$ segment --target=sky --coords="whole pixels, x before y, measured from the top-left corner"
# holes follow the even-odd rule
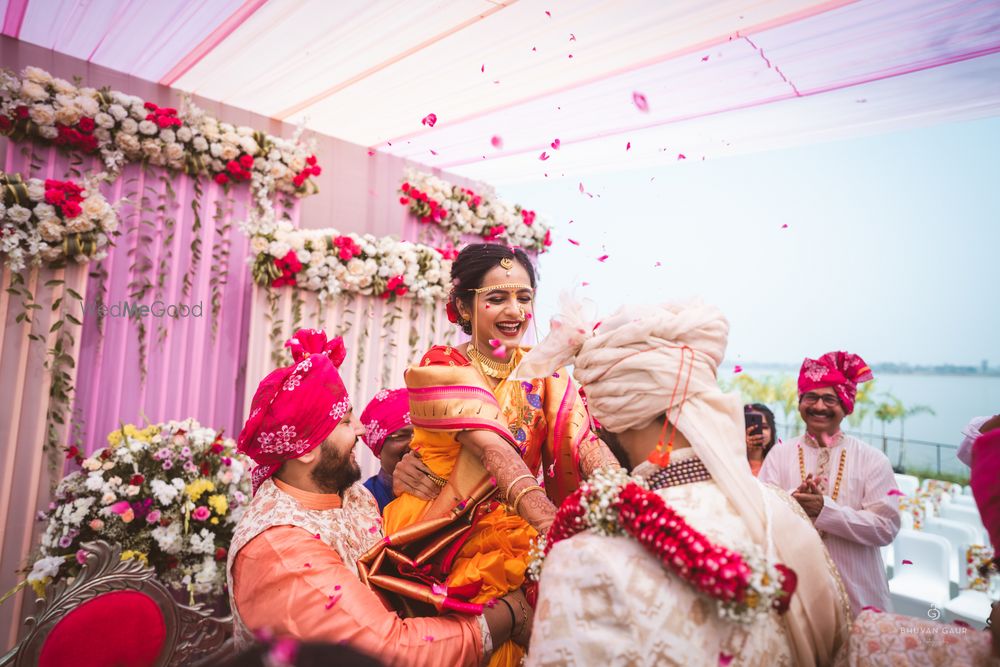
[[[803,358],[842,348],[859,354],[869,362],[949,363],[1000,366],[1000,122],[998,117],[781,150],[702,161],[673,161],[655,169],[509,184],[497,189],[502,198],[537,210],[555,227],[553,248],[541,257],[537,315],[543,323],[554,313],[560,291],[571,290],[596,302],[599,314],[609,313],[622,304],[700,298],[719,307],[731,322],[727,361],[799,363]],[[593,197],[579,193],[580,182]]]

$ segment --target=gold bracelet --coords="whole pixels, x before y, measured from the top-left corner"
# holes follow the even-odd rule
[[[535,490],[542,491],[544,494],[544,489],[540,486],[536,484],[536,485],[529,486],[521,490],[517,496],[512,504],[512,509],[515,514],[519,513],[518,512],[518,507],[519,503],[524,496],[529,492]]]
[[[504,498],[509,501],[510,496],[510,492],[516,483],[524,479],[531,479],[537,483],[535,476],[531,474],[524,474],[517,477],[512,481],[508,485],[504,493]]]
[[[443,477],[437,475],[431,472],[425,473],[425,474],[433,483],[439,487],[443,488],[447,483],[447,479]]]

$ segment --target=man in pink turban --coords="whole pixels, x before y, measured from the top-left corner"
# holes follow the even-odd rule
[[[364,485],[376,499],[380,512],[395,498],[392,487],[393,471],[408,449],[413,433],[410,417],[409,398],[407,388],[379,391],[362,412],[361,422],[365,430],[363,439],[374,455],[379,459],[381,466],[379,472],[368,479]]]
[[[228,555],[227,574],[237,648],[252,642],[254,630],[268,630],[278,637],[331,642],[344,641],[390,665],[480,665],[493,649],[508,639],[513,627],[505,605],[485,610],[481,616],[463,615],[402,619],[359,579],[355,560],[383,537],[380,512],[371,494],[359,483],[360,471],[352,450],[363,432],[338,369],[346,354],[342,339],[328,340],[322,331],[302,329],[287,342],[295,363],[274,371],[262,381],[252,401],[250,415],[238,439],[238,449],[256,462],[252,475],[254,497],[236,527]]]
[[[840,428],[843,419],[853,411],[858,384],[873,379],[870,368],[859,356],[841,351],[827,353],[818,359],[804,359],[798,379],[799,411],[806,426],[806,434],[776,445],[765,460],[759,475],[760,481],[774,484],[789,491],[815,525],[842,577],[855,615],[868,606],[891,610],[889,591],[879,547],[891,544],[900,528],[898,504],[890,493],[897,488],[891,464],[885,454],[858,439],[843,433]]]

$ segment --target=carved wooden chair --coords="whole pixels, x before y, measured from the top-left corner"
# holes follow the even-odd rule
[[[82,667],[162,667],[192,663],[228,653],[232,624],[231,618],[214,618],[198,604],[192,607],[177,603],[166,587],[158,581],[152,569],[135,560],[121,560],[121,547],[102,541],[82,544],[87,558],[79,576],[70,584],[60,581],[49,586],[44,599],[36,599],[36,612],[25,620],[26,634],[16,647],[0,658],[0,667],[60,667],[67,664]]]

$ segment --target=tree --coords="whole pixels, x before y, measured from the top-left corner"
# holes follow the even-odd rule
[[[887,453],[887,446],[886,425],[900,418],[904,414],[905,409],[901,401],[897,397],[887,392],[882,395],[884,400],[878,403],[874,407],[874,417],[882,423],[882,441],[883,453]]]

